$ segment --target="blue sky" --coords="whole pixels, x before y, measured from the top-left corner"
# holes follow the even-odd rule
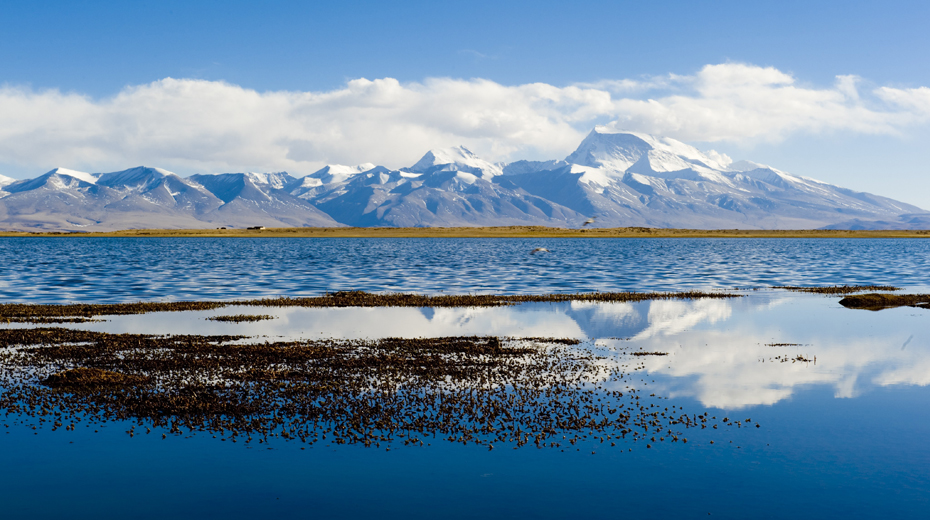
[[[930,209],[930,183],[923,151],[930,136],[930,114],[924,114],[924,87],[930,86],[929,2],[404,2],[142,2],[4,2],[0,15],[0,175],[30,177],[57,165],[104,172],[145,163],[187,174],[220,169],[288,169],[302,175],[327,162],[382,162],[394,168],[412,163],[430,147],[466,144],[491,160],[564,157],[592,126],[620,119],[622,129],[660,132],[693,144],[848,187],[890,196]],[[691,119],[700,111],[727,110],[728,99],[740,105],[729,113],[733,128]],[[282,122],[279,136],[249,152],[249,127],[272,133],[276,113]],[[752,107],[775,96],[782,107],[797,106],[798,124],[774,106],[755,114]],[[741,85],[762,85],[761,89],[735,92],[725,84],[737,71]],[[157,137],[174,133],[171,125],[181,126],[185,146]],[[657,98],[662,112],[649,111],[640,103]],[[672,111],[674,122],[659,124],[650,119]],[[382,118],[364,119],[373,102]],[[222,128],[196,126],[206,119],[222,123]],[[402,129],[392,128],[389,116],[404,120]],[[403,136],[403,143],[390,141],[385,134]],[[604,91],[613,104],[594,99]]]

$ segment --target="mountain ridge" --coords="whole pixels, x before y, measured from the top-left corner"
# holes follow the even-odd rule
[[[165,169],[141,166],[110,173],[88,173],[59,167],[32,179],[16,180],[0,176],[0,229],[60,231],[202,227],[379,226],[432,227],[535,225],[555,227],[578,227],[595,216],[592,226],[715,229],[849,229],[930,227],[930,212],[886,197],[847,189],[749,161],[736,161],[711,150],[704,152],[674,139],[595,127],[565,160],[491,163],[462,146],[431,150],[411,166],[394,170],[367,162],[355,166],[329,165],[302,178],[284,172],[198,174],[183,178]]]

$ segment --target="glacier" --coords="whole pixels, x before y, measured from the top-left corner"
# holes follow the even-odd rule
[[[327,166],[305,177],[294,177],[286,172],[198,174],[183,178],[167,170],[142,166],[111,173],[88,173],[59,167],[32,179],[16,180],[0,175],[0,229],[26,231],[100,231],[140,228],[397,226],[428,227],[531,225],[578,228],[592,216],[597,227],[644,227],[712,229],[930,229],[930,213],[918,207],[876,195],[854,191],[745,160],[735,161],[715,151],[703,151],[671,138],[595,127],[566,159],[491,163],[462,146],[430,150],[410,167],[392,169],[371,163]]]

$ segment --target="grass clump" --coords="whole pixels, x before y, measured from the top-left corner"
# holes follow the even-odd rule
[[[140,386],[147,384],[152,380],[148,377],[135,375],[129,375],[117,372],[96,368],[79,367],[51,375],[42,381],[43,385],[59,390],[74,392],[89,392],[115,388]]]
[[[560,302],[577,301],[600,302],[635,302],[653,300],[716,298],[737,298],[741,295],[721,292],[686,291],[682,292],[603,292],[531,295],[444,295],[434,296],[405,293],[371,293],[363,291],[338,291],[314,297],[293,298],[287,297],[248,300],[220,301],[146,302],[116,304],[71,304],[61,305],[39,304],[0,304],[0,321],[46,323],[77,322],[79,317],[85,321],[96,316],[142,314],[154,312],[200,311],[218,309],[234,305],[260,307],[310,307],[314,308],[335,307],[497,307],[532,302]],[[239,315],[210,318],[219,321],[256,321],[273,317],[265,315]]]
[[[238,315],[226,315],[207,317],[206,320],[225,322],[232,322],[236,323],[249,322],[254,322],[274,319],[274,316],[268,315],[254,315],[240,314]]]
[[[897,291],[901,289],[893,286],[869,285],[835,285],[837,286],[819,287],[778,286],[772,287],[775,289],[781,289],[790,291],[831,295],[844,294],[850,294],[868,291]]]
[[[356,444],[374,448],[417,446],[445,441],[491,450],[501,446],[571,450],[598,440],[601,446],[651,441],[686,442],[685,431],[716,426],[707,414],[686,413],[663,398],[627,384],[643,363],[614,362],[579,347],[573,338],[505,338],[490,336],[356,340],[329,339],[281,342],[241,343],[242,336],[112,334],[59,328],[0,331],[0,413],[28,422],[74,431],[75,423],[131,422],[128,434],[160,428],[162,437],[203,432],[234,442],[265,444],[273,439],[324,445]],[[658,351],[633,355],[665,355]]]
[[[899,295],[876,293],[871,293],[867,294],[855,295],[844,297],[839,303],[845,307],[849,308],[871,310],[875,311],[885,309],[905,306],[923,308],[930,308],[930,295],[912,294]]]

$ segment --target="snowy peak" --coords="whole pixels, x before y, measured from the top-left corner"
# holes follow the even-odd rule
[[[259,173],[255,172],[248,172],[240,175],[242,175],[250,180],[254,185],[267,188],[276,189],[282,189],[296,179],[286,172]]]
[[[598,126],[584,139],[578,149],[566,158],[566,162],[587,166],[603,168],[620,174],[639,162],[639,166],[647,166],[650,172],[669,172],[689,169],[702,170],[725,170],[731,161],[728,156],[712,151],[705,153],[694,147],[673,139],[632,132],[613,132],[606,127]]]
[[[146,189],[156,184],[167,177],[177,177],[174,173],[160,168],[153,168],[142,166],[132,168],[121,171],[101,174],[97,179],[96,184],[113,188]]]
[[[268,181],[276,179],[269,179],[263,175],[257,175],[249,173],[221,173],[219,174],[205,174],[193,175],[189,179],[196,182],[225,203],[231,202],[237,198],[242,198],[248,200],[254,200],[267,201],[272,199],[261,188],[267,188],[272,186]]]
[[[353,176],[376,168],[376,165],[369,163],[364,163],[354,166],[350,166],[335,164],[327,165],[313,173],[307,175],[307,178],[314,179],[319,179],[318,183],[311,182],[308,184],[317,185],[344,182]]]
[[[455,146],[457,147],[430,150],[415,164],[407,169],[416,173],[430,173],[443,170],[451,170],[470,173],[487,180],[503,174],[501,166],[485,161],[463,146]]]
[[[566,162],[591,167],[602,167],[619,173],[624,172],[652,149],[647,141],[632,133],[616,134],[600,133],[596,127],[585,138],[576,150],[566,158]]]
[[[413,172],[424,172],[435,166],[450,164],[462,164],[467,165],[479,159],[475,154],[463,146],[457,146],[448,148],[430,150],[415,164],[409,168]]]
[[[558,160],[538,161],[520,160],[505,165],[502,170],[504,175],[519,175],[543,171],[549,171],[563,168],[569,165],[567,161]]]
[[[377,185],[386,185],[394,183],[403,183],[412,178],[417,178],[422,175],[398,170],[391,170],[382,166],[378,166],[359,175],[353,178],[349,184],[354,185],[368,186]]]
[[[97,175],[65,168],[57,167],[44,175],[57,175],[68,176],[83,182],[90,184],[95,184],[97,180]]]
[[[75,188],[88,187],[94,185],[97,179],[95,175],[83,172],[61,168],[56,168],[36,178],[19,181],[14,181],[6,185],[3,190],[10,193],[16,193],[34,190],[39,188],[43,188],[55,190],[65,190]]]
[[[242,173],[227,173],[199,174],[191,176],[190,179],[203,185],[216,181],[227,184],[234,183],[240,185],[248,184],[254,187],[264,189],[283,189],[288,185],[296,180],[296,179],[286,172],[272,172],[268,173],[250,172]]]

